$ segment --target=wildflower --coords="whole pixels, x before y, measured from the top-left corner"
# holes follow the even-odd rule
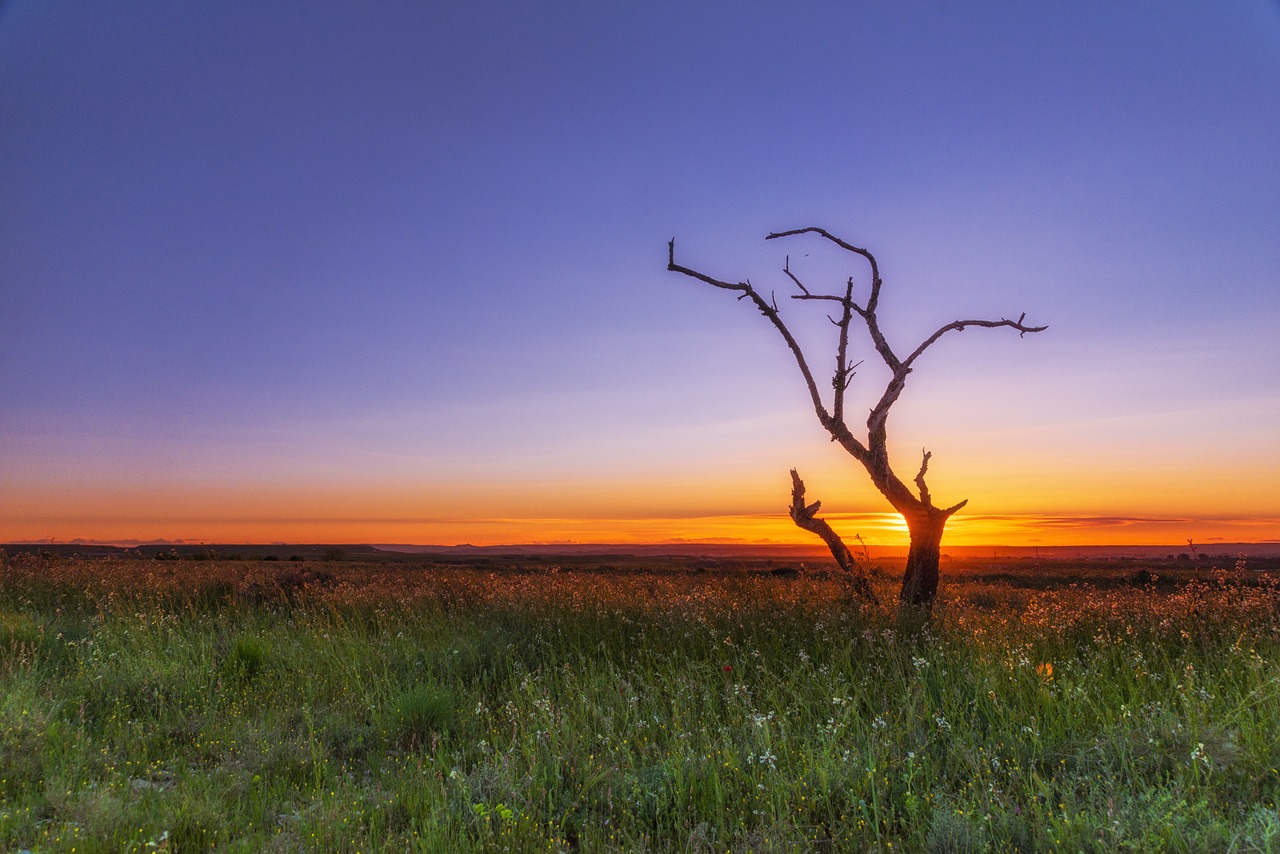
[[[727,664],[722,667],[723,672],[730,672],[733,670],[732,669],[731,665],[727,665]]]
[[[1042,681],[1047,682],[1052,681],[1054,668],[1051,662],[1044,662],[1037,665],[1035,669]]]
[[[776,769],[777,755],[767,748],[757,756],[753,755],[748,756],[748,762],[754,762],[760,764],[767,765],[771,770]]]

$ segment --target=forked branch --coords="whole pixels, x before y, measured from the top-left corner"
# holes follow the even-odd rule
[[[722,289],[739,292],[739,299],[750,299],[760,312],[768,319],[783,338],[800,370],[809,393],[816,414],[823,427],[853,455],[860,458],[866,451],[840,420],[834,418],[826,408],[807,360],[799,344],[782,319],[775,301],[766,301],[749,281],[735,283],[719,280],[677,263],[674,257],[674,237],[669,243],[668,270],[682,274]],[[793,281],[803,290],[804,286],[793,276]]]
[[[857,596],[872,605],[879,605],[878,599],[871,585],[865,569],[858,563],[840,537],[827,522],[816,515],[821,506],[820,500],[806,506],[805,499],[805,484],[793,468],[790,472],[793,486],[790,515],[797,526],[817,535],[825,542],[837,563],[845,573]]]
[[[854,366],[847,361],[848,338],[853,309],[852,295],[853,291],[853,278],[849,276],[843,303],[843,313],[840,320],[836,324],[839,330],[839,336],[836,357],[836,367],[832,382],[834,392],[833,405],[833,416],[836,421],[843,423],[845,393],[852,379]]]
[[[925,475],[927,471],[929,461],[932,455],[929,451],[922,449],[922,460],[920,468],[915,478],[915,482],[917,485],[921,502],[928,507],[932,507],[931,497],[925,479]]]
[[[775,239],[805,234],[816,234],[844,249],[865,259],[870,267],[872,278],[870,292],[865,307],[852,302],[852,288],[848,290],[846,296],[809,294],[795,295],[794,299],[820,299],[841,302],[863,319],[874,347],[889,368],[896,373],[901,364],[879,327],[876,311],[883,282],[880,276],[877,259],[869,250],[850,244],[819,227],[808,227],[769,234],[765,239]]]

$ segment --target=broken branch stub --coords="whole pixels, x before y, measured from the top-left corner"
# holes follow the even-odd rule
[[[841,538],[826,521],[816,516],[821,504],[821,500],[805,505],[805,486],[797,471],[793,468],[790,472],[792,480],[792,501],[789,514],[797,526],[818,536],[825,542],[837,563],[845,573],[857,597],[872,605],[879,605],[878,598],[872,588],[866,571],[856,560]]]

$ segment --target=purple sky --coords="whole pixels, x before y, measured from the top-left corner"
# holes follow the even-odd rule
[[[681,261],[719,276],[785,289],[782,256],[835,283],[866,271],[803,239],[785,247],[760,239],[772,230],[819,224],[873,250],[885,274],[884,324],[905,350],[951,318],[1027,314],[1052,328],[1036,338],[972,330],[942,343],[922,361],[893,420],[902,455],[935,450],[934,490],[946,504],[970,496],[975,513],[1154,515],[1196,520],[1280,520],[1280,7],[1275,2],[1201,3],[303,3],[9,2],[0,18],[0,536],[197,536],[238,519],[422,520],[399,539],[462,540],[472,519],[524,520],[776,513],[786,500],[788,466],[799,464],[828,507],[886,510],[860,474],[825,445],[793,366],[770,328],[744,304],[665,271],[666,241],[675,235]],[[786,304],[798,327],[820,336],[827,321]]]

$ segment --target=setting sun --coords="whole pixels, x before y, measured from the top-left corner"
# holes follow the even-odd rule
[[[438,544],[736,542],[822,545],[788,518],[790,468],[798,469],[835,532],[876,549],[905,546],[908,530],[860,465],[824,430],[793,352],[761,310],[774,310],[808,358],[813,390],[830,411],[842,383],[842,418],[859,443],[899,360],[905,385],[887,421],[888,460],[909,490],[927,448],[929,492],[939,509],[968,501],[947,523],[942,547],[1280,541],[1280,470],[1275,231],[1276,39],[1275,11],[1106,11],[1107,26],[1051,10],[838,10],[826,25],[780,12],[689,10],[674,15],[614,9],[485,15],[429,9],[327,10],[300,22],[287,10],[261,11],[266,43],[236,13],[55,8],[18,2],[0,15],[0,96],[15,119],[0,128],[5,331],[0,375],[0,541],[364,542]],[[842,365],[836,365],[846,287],[850,322]],[[879,344],[864,320],[876,287]]]
[[[677,852],[1280,851],[1280,3],[1224,2],[681,2],[1,0],[0,32],[0,852]]]

